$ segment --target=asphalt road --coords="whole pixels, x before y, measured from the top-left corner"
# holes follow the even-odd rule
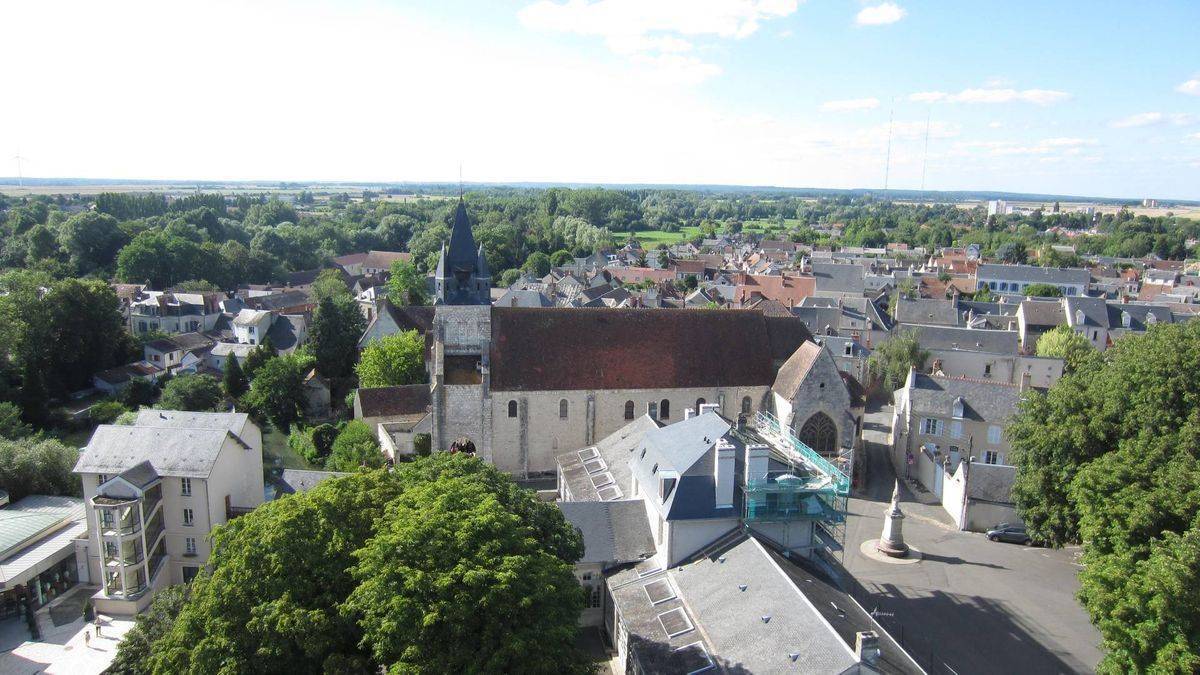
[[[1057,673],[1092,672],[1101,658],[1100,637],[1074,596],[1078,586],[1077,548],[1054,550],[990,542],[981,534],[958,531],[942,507],[924,503],[901,483],[905,540],[925,554],[921,563],[894,566],[864,557],[858,550],[863,541],[880,537],[882,514],[891,496],[895,476],[880,446],[882,425],[890,422],[890,409],[869,415],[865,427],[867,482],[863,494],[850,498],[845,550],[841,556],[841,581],[868,611],[877,610],[876,617],[930,673]]]

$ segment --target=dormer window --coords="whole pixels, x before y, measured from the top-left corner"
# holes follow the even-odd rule
[[[1081,325],[1085,323],[1085,317],[1084,313],[1082,309],[1077,309],[1075,313],[1075,323]]]
[[[1122,326],[1125,328],[1129,328],[1131,325],[1132,317],[1127,311],[1123,311],[1121,316]]]
[[[960,419],[964,417],[964,401],[961,397],[957,397],[953,403],[952,410],[952,417]]]

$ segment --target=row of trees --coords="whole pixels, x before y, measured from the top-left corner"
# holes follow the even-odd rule
[[[484,672],[567,673],[592,671],[592,666],[576,646],[578,616],[585,599],[571,567],[583,552],[582,538],[553,505],[541,502],[502,473],[474,458],[440,453],[387,471],[368,471],[324,482],[311,491],[271,502],[215,531],[209,567],[184,590],[160,594],[120,646],[110,672],[122,674],[197,672]]]

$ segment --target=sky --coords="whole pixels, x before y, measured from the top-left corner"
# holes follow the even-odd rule
[[[548,0],[329,1],[7,0],[0,4],[0,62],[5,64],[0,112],[0,176],[25,176],[192,180],[453,181],[484,182],[555,182],[768,185],[792,187],[1012,191],[1110,197],[1200,199],[1200,1],[984,0]]]

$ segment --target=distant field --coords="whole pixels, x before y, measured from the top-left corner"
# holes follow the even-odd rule
[[[693,238],[701,233],[701,228],[697,226],[682,227],[679,232],[669,232],[657,230],[640,230],[633,233],[642,244],[653,247],[661,243],[669,245]],[[770,231],[767,226],[772,224],[767,221],[752,221],[745,224],[744,232],[761,233]],[[627,233],[615,233],[615,238],[618,243],[623,243]],[[789,225],[793,223],[798,223],[798,221],[789,221]]]

